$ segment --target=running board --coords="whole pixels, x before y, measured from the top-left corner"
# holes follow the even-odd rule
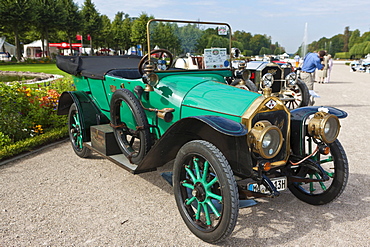
[[[85,142],[84,146],[97,153],[134,174],[142,173],[157,170],[155,168],[144,170],[137,171],[138,165],[132,164],[128,158],[123,154],[118,145],[113,133],[112,128],[107,124],[102,125],[90,126],[91,138],[91,142]]]

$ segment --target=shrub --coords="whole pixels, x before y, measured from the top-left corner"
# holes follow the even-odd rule
[[[12,85],[6,85],[1,82],[0,87],[0,148],[5,145],[12,143],[32,137],[41,135],[54,128],[59,128],[66,125],[67,120],[67,116],[58,116],[56,113],[58,101],[61,92],[74,90],[70,76],[65,79],[60,79],[56,80],[46,87],[36,84],[31,85],[16,83]]]
[[[60,140],[68,135],[68,130],[67,126],[59,128],[55,128],[46,133],[45,134],[30,138],[25,139],[17,142],[13,144],[7,145],[3,147],[0,147],[0,160],[14,156],[20,154],[20,153],[30,151],[36,147],[37,147]]]

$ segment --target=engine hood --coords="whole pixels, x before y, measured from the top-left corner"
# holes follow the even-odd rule
[[[262,96],[259,94],[238,88],[222,83],[209,80],[204,80],[193,87],[185,96],[182,103],[181,117],[184,117],[198,115],[207,115],[207,112],[212,112],[212,115],[216,114],[221,115],[227,115],[237,117],[241,117],[249,107],[257,98]]]

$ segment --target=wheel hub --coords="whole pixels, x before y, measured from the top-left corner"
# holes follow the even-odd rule
[[[206,192],[203,185],[202,184],[198,182],[199,183],[196,183],[192,192],[192,195],[197,198],[197,200],[201,202],[205,200],[206,198]]]

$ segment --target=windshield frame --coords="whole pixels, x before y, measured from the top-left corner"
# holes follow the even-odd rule
[[[173,23],[188,24],[207,25],[222,26],[226,26],[228,29],[228,45],[227,49],[229,54],[225,54],[228,56],[227,60],[229,61],[229,65],[227,67],[221,68],[216,68],[208,69],[210,68],[198,69],[195,70],[199,70],[232,70],[232,63],[233,57],[231,53],[232,49],[232,31],[231,27],[228,23],[218,22],[193,21],[182,20],[166,19],[152,19],[148,21],[146,29],[147,35],[147,51],[146,55],[151,59],[149,54],[152,50],[151,49],[151,38],[150,36],[151,32],[150,28],[152,23],[155,22],[162,22]],[[167,70],[168,71],[176,70],[176,68],[172,68],[172,67]],[[191,70],[195,69],[187,69],[187,71]]]

